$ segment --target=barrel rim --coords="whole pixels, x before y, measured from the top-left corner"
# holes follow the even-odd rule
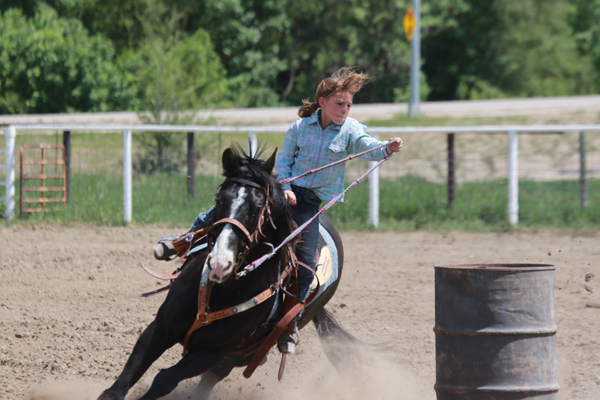
[[[521,387],[515,386],[481,386],[477,387],[460,385],[454,385],[435,383],[433,388],[437,392],[445,392],[468,393],[486,393],[490,394],[497,393],[499,394],[504,393],[530,393],[532,394],[555,393],[559,391],[560,387],[558,383],[554,382],[546,386],[525,386]]]
[[[558,331],[557,325],[550,326],[545,328],[535,328],[527,329],[522,327],[511,330],[507,328],[486,328],[478,330],[469,329],[461,330],[456,330],[440,328],[437,325],[433,328],[433,332],[437,335],[462,336],[537,336],[554,336]]]
[[[475,270],[506,271],[515,271],[519,272],[534,271],[555,270],[556,266],[552,264],[528,263],[467,263],[463,264],[450,264],[434,265],[434,269],[461,270]]]

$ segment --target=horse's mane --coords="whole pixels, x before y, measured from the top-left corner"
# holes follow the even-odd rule
[[[266,146],[260,145],[255,157],[248,156],[239,145],[233,144],[231,148],[239,166],[239,167],[233,170],[223,172],[224,178],[244,178],[255,182],[265,188],[268,188],[270,200],[270,208],[273,220],[277,228],[274,233],[274,237],[273,244],[281,243],[286,237],[298,227],[293,219],[290,207],[285,197],[282,186],[273,174],[265,171],[263,167],[266,161],[259,158],[266,152]],[[294,240],[292,244],[296,244]]]

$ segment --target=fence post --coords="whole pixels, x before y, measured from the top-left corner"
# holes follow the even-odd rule
[[[580,175],[579,179],[580,187],[580,208],[582,212],[586,208],[587,192],[587,186],[586,161],[585,157],[586,153],[585,144],[585,131],[580,131],[579,136],[579,144],[580,166]]]
[[[127,224],[132,222],[132,130],[125,130],[123,134],[123,171],[124,193],[123,197],[124,205],[124,222]]]
[[[455,133],[447,133],[447,161],[448,165],[447,190],[447,207],[451,208],[453,203],[455,199],[456,189],[455,164],[455,149],[454,145]]]
[[[379,226],[379,167],[378,169],[373,170],[369,176],[369,216],[368,220],[370,225],[376,228]],[[376,162],[371,160],[369,163],[371,169],[375,166]],[[370,133],[376,139],[378,139],[378,133]]]
[[[519,202],[518,199],[518,135],[516,131],[509,131],[508,150],[508,214],[509,222],[513,225],[518,223]]]
[[[15,147],[16,129],[12,126],[7,126],[5,132],[6,153],[5,155],[6,167],[5,190],[5,213],[4,215],[6,219],[12,219],[14,215],[15,203]]]
[[[258,149],[258,139],[256,133],[252,131],[248,131],[247,133],[248,145],[248,155],[253,158],[257,157]]]
[[[71,131],[63,131],[63,143],[65,154],[65,159],[66,181],[66,198],[68,203],[70,198],[71,186]]]
[[[187,192],[189,197],[193,198],[195,195],[195,171],[196,167],[195,156],[195,143],[194,132],[188,132],[187,135]]]

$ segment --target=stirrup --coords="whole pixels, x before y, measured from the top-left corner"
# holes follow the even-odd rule
[[[284,331],[277,341],[277,346],[280,353],[285,354],[294,354],[296,346],[300,341],[300,337],[299,332],[297,324],[294,331]],[[298,340],[294,340],[293,336],[294,332],[296,335]]]

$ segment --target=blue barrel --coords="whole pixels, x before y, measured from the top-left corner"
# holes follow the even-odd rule
[[[556,326],[554,308],[554,296],[555,266],[543,264],[458,264],[435,266],[435,299],[436,381],[435,388],[438,400],[558,400],[558,391],[556,357]]]

